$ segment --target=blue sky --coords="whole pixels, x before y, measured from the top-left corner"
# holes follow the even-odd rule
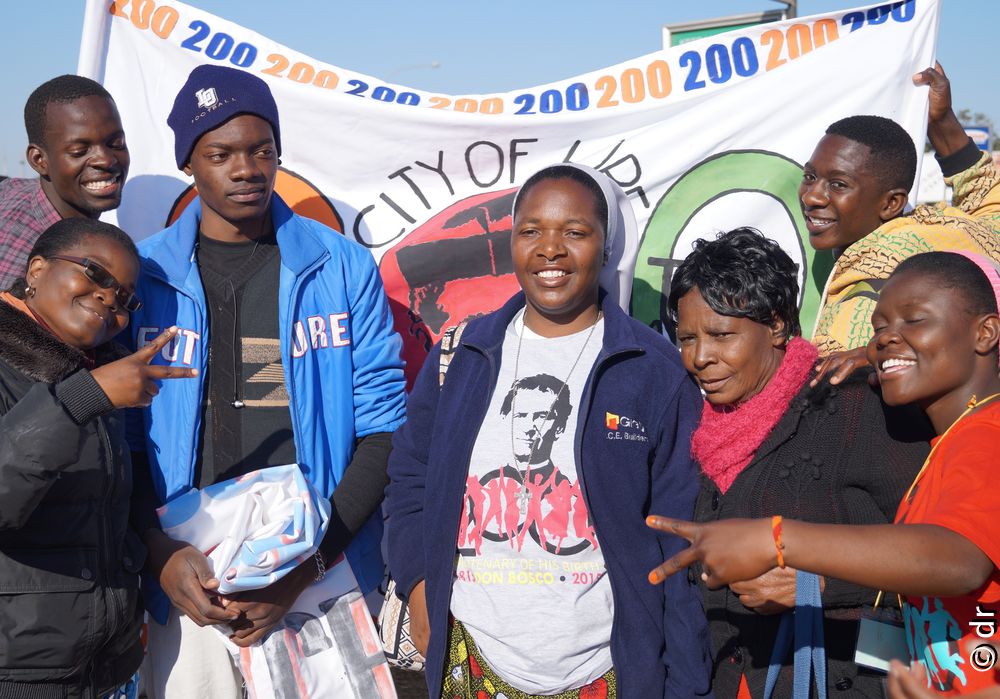
[[[252,29],[318,59],[376,77],[431,91],[457,93],[506,91],[570,77],[660,49],[661,25],[777,8],[782,5],[768,0],[619,0],[613,3],[590,0],[508,0],[500,3],[483,0],[366,0],[348,3],[341,0],[286,0],[277,3],[258,0],[191,0],[187,3]],[[54,0],[50,2],[4,2],[0,14],[0,43],[8,56],[3,79],[7,95],[0,105],[0,174],[26,175],[22,107],[32,89],[52,76],[76,70],[84,0]],[[993,0],[944,0],[938,54],[952,81],[956,109],[965,107],[1000,120],[1000,93],[994,86],[993,28],[1000,25],[1000,3]],[[799,0],[800,16],[868,4],[854,0]]]

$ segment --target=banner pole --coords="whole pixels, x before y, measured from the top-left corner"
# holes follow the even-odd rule
[[[110,34],[110,25],[111,15],[108,8],[108,0],[86,0],[77,70],[77,74],[103,83],[105,75],[105,64]]]

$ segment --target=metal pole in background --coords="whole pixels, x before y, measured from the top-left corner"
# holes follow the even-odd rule
[[[797,17],[797,0],[773,0],[780,3],[786,5],[785,15],[786,19],[789,19]]]

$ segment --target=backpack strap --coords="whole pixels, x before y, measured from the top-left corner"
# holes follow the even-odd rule
[[[446,330],[441,339],[441,348],[439,366],[439,386],[443,386],[449,366],[460,343],[461,337],[464,330],[469,321],[464,319],[461,323]]]

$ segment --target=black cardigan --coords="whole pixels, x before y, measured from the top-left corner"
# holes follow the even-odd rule
[[[724,495],[704,474],[695,517],[699,521],[733,518],[757,518],[775,515],[816,523],[881,524],[892,522],[899,503],[927,455],[933,431],[923,414],[911,408],[891,408],[882,403],[880,393],[867,384],[867,372],[857,372],[837,388],[823,382],[814,389],[806,385],[793,399],[786,413]],[[713,689],[717,699],[733,699],[737,694],[742,673],[754,699],[761,698],[780,615],[764,616],[745,608],[729,587],[709,591],[702,583],[714,654]],[[827,579],[823,596],[829,695],[857,697],[883,697],[881,674],[858,668],[853,661],[860,606],[873,603],[877,592],[835,579]],[[792,697],[791,656],[779,676],[773,699]],[[700,568],[695,567],[688,576],[700,578]]]

